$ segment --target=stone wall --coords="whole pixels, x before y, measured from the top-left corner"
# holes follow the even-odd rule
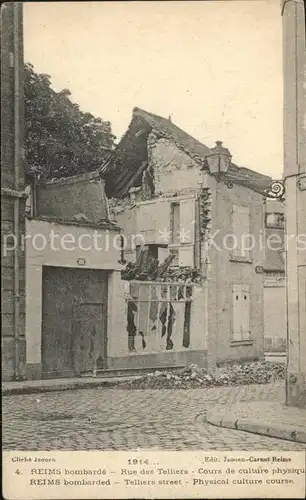
[[[169,140],[162,138],[157,139],[152,132],[148,139],[148,155],[149,165],[152,166],[154,173],[155,193],[166,193],[170,191],[180,191],[181,189],[196,188],[201,180],[201,175],[200,166],[185,152],[180,149]]]
[[[84,174],[68,178],[56,180],[43,185],[38,186],[36,194],[36,215],[41,216],[63,218],[70,220],[80,214],[84,215],[86,219],[94,223],[97,223],[104,219],[108,219],[108,211],[107,200],[104,191],[104,184],[99,175],[93,172],[93,173]]]
[[[25,303],[24,299],[25,287],[25,257],[20,242],[25,230],[25,203],[21,193],[24,188],[23,141],[23,51],[22,8],[21,4],[7,3],[1,8],[1,136],[2,140],[1,149],[1,219],[2,257],[1,275],[2,281],[2,375],[4,380],[23,377],[25,370]],[[15,94],[18,90],[19,99],[15,98]],[[15,15],[16,25],[13,21]],[[15,237],[15,245],[12,244]],[[8,190],[13,190],[9,194]],[[13,250],[17,247],[17,252]]]
[[[124,329],[125,318],[122,309],[124,302],[121,291],[121,271],[122,267],[119,263],[120,257],[120,250],[113,247],[112,240],[118,235],[118,231],[110,231],[96,230],[100,250],[93,245],[90,249],[90,242],[94,244],[94,229],[84,226],[65,225],[30,219],[27,223],[27,233],[30,237],[26,240],[26,253],[27,259],[26,264],[26,332],[27,346],[26,350],[27,372],[28,378],[40,378],[41,374],[42,309],[42,276],[43,266],[100,270],[108,271],[108,323],[107,327],[109,338],[112,339],[116,334]],[[87,250],[83,249],[76,243],[85,235],[83,243]],[[65,235],[69,235],[69,242],[62,245]],[[56,236],[52,245],[50,237],[52,234]],[[109,350],[114,341],[110,340]],[[73,239],[76,244],[71,244]],[[39,236],[35,241],[35,235]],[[108,241],[107,245],[102,243]]]
[[[208,283],[209,289],[208,297],[209,351],[212,364],[237,359],[253,359],[263,356],[264,332],[263,285],[263,274],[255,272],[256,266],[262,266],[264,261],[264,251],[260,246],[259,238],[264,224],[264,212],[262,196],[243,186],[234,185],[231,190],[223,183],[217,183],[213,177],[209,177],[210,189],[212,195],[211,232],[213,236],[215,231],[219,231],[214,240],[216,244],[221,250],[211,247],[208,253],[211,265],[211,276]],[[250,233],[255,237],[255,247],[250,253],[250,259],[241,259],[234,257],[231,248],[227,249],[224,243],[226,235],[233,233],[232,216],[232,209],[233,205],[249,207],[250,213]],[[250,287],[250,325],[251,335],[249,340],[233,341],[233,310],[232,297],[234,285],[246,285]]]

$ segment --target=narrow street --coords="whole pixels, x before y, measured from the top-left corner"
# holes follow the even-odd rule
[[[216,427],[201,422],[197,416],[206,412],[216,404],[229,404],[241,401],[284,401],[284,388],[282,383],[275,384],[181,390],[127,390],[115,388],[100,388],[43,393],[39,394],[7,396],[3,398],[3,447],[7,450],[121,450],[144,449],[173,450],[242,450],[251,451],[260,450],[305,451],[305,445],[258,435]]]

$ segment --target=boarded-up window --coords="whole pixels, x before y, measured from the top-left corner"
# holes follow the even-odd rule
[[[253,245],[252,236],[250,232],[250,212],[248,207],[233,205],[232,212],[233,244],[233,256],[243,257],[250,258],[250,251]]]
[[[251,335],[250,322],[250,289],[248,285],[234,285],[232,293],[232,340],[242,340],[249,339]]]

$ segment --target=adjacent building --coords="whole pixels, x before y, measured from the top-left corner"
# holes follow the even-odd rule
[[[116,349],[115,333],[124,327],[124,291],[121,276],[121,245],[120,228],[109,220],[107,201],[104,192],[104,184],[97,171],[51,182],[30,186],[28,199],[26,228],[27,238],[25,243],[26,257],[26,373],[28,379],[67,377],[81,375],[92,375],[108,367],[108,360]]]
[[[25,259],[24,250],[21,243],[25,230],[25,210],[23,132],[23,42],[22,3],[8,2],[1,7],[1,225],[2,249],[1,283],[2,293],[2,309],[1,313],[2,327],[2,375],[4,380],[19,380],[25,376],[25,274]]]

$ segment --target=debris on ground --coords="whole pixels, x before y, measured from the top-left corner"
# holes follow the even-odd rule
[[[258,361],[248,363],[234,364],[226,367],[218,368],[210,372],[193,364],[191,364],[182,369],[167,371],[156,371],[128,381],[123,381],[118,383],[119,388],[132,389],[184,389],[229,386],[234,386],[256,384],[264,384],[285,378],[286,367],[284,363]]]

